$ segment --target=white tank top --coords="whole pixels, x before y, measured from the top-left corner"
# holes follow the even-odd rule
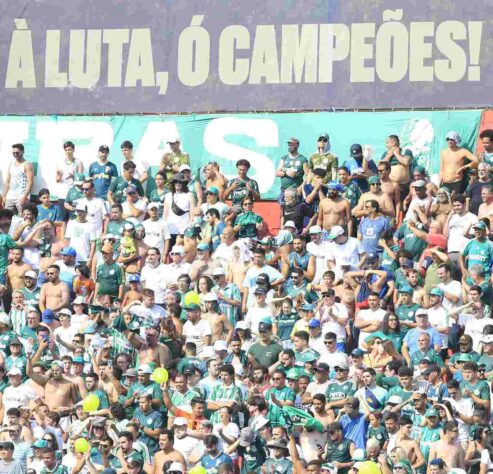
[[[9,169],[10,175],[10,184],[8,193],[6,197],[8,199],[16,199],[23,195],[27,188],[27,174],[25,170],[26,161],[17,167],[15,162],[10,165]]]

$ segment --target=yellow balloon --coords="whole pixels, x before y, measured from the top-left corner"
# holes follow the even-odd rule
[[[83,401],[83,408],[84,412],[92,412],[96,411],[99,407],[100,404],[99,399],[96,395],[92,394],[89,394]]]
[[[381,474],[382,472],[378,465],[374,462],[370,461],[365,461],[359,466],[358,470],[359,474]]]
[[[204,467],[200,466],[196,466],[189,470],[189,474],[207,474],[207,470]]]
[[[199,305],[200,303],[199,295],[195,292],[190,292],[186,294],[184,300],[185,305],[195,304]]]
[[[164,368],[159,367],[154,370],[154,371],[152,375],[152,380],[159,384],[162,384],[168,381],[168,371]]]
[[[76,451],[80,453],[84,453],[88,451],[90,449],[90,445],[88,441],[84,438],[78,438],[75,442],[74,446]]]

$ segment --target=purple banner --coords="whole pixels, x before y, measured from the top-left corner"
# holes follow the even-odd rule
[[[405,1],[309,0],[302,1],[172,0],[54,0],[3,2],[0,35],[0,102],[4,114],[165,113],[328,109],[335,108],[383,108],[486,107],[493,105],[493,19],[484,13],[485,2],[478,0]]]

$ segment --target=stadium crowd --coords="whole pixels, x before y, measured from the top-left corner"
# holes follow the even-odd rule
[[[386,138],[386,151],[378,160],[368,148],[355,143],[344,158],[335,156],[327,133],[315,137],[313,154],[302,155],[298,138],[289,139],[275,172],[280,184],[281,223],[276,230],[257,208],[262,197],[247,160],[236,161],[237,176],[227,180],[216,161],[199,167],[182,148],[179,137],[172,139],[155,176],[134,161],[130,141],[121,143],[122,166],[112,163],[108,146],[100,145],[97,158],[86,170],[73,143],[68,140],[53,171],[55,187],[32,194],[34,169],[21,144],[15,144],[3,187],[0,215],[0,474],[158,473],[285,474],[443,474],[449,472],[483,474],[493,469],[493,435],[490,428],[493,367],[492,275],[493,253],[493,129],[480,134],[485,151],[477,156],[461,146],[459,134],[450,131],[444,139],[439,175],[432,178],[394,134]]]

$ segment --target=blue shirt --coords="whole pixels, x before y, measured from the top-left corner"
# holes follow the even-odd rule
[[[358,174],[362,173],[362,158],[360,162],[354,158],[349,158],[344,164],[350,171],[351,175]],[[369,186],[366,178],[356,178],[356,182],[363,193],[369,191]],[[372,173],[377,174],[377,167],[373,160],[370,159],[367,163],[368,163],[368,168]]]
[[[343,428],[343,437],[350,439],[355,443],[357,449],[366,449],[366,433],[368,429],[368,424],[365,418],[364,414],[360,414],[355,418],[350,418],[346,413],[340,417],[340,422]]]
[[[364,217],[360,222],[358,232],[362,237],[361,243],[364,249],[367,253],[382,253],[382,248],[378,244],[380,238],[383,232],[390,228],[389,220],[384,216],[380,216],[375,219],[371,219],[368,217]]]
[[[102,164],[97,161],[91,164],[89,168],[88,176],[93,178],[94,187],[96,196],[100,198],[105,200],[112,180],[113,178],[118,176],[118,172],[115,164],[109,161],[103,164]]]
[[[438,344],[441,348],[442,343],[442,339],[438,332],[434,327],[430,327],[424,330],[416,327],[408,331],[403,341],[407,344],[409,350],[409,354],[413,354],[415,352],[419,350],[418,343],[418,338],[424,331],[430,335],[431,343],[432,347]]]
[[[207,470],[208,473],[216,473],[219,466],[224,463],[232,465],[232,461],[231,457],[222,452],[221,452],[215,457],[213,457],[209,454],[204,455],[200,461],[200,465]]]
[[[37,207],[38,212],[38,216],[37,220],[38,222],[46,219],[52,222],[57,222],[61,221],[61,209],[57,205],[51,204],[48,208],[44,208],[40,203]]]

